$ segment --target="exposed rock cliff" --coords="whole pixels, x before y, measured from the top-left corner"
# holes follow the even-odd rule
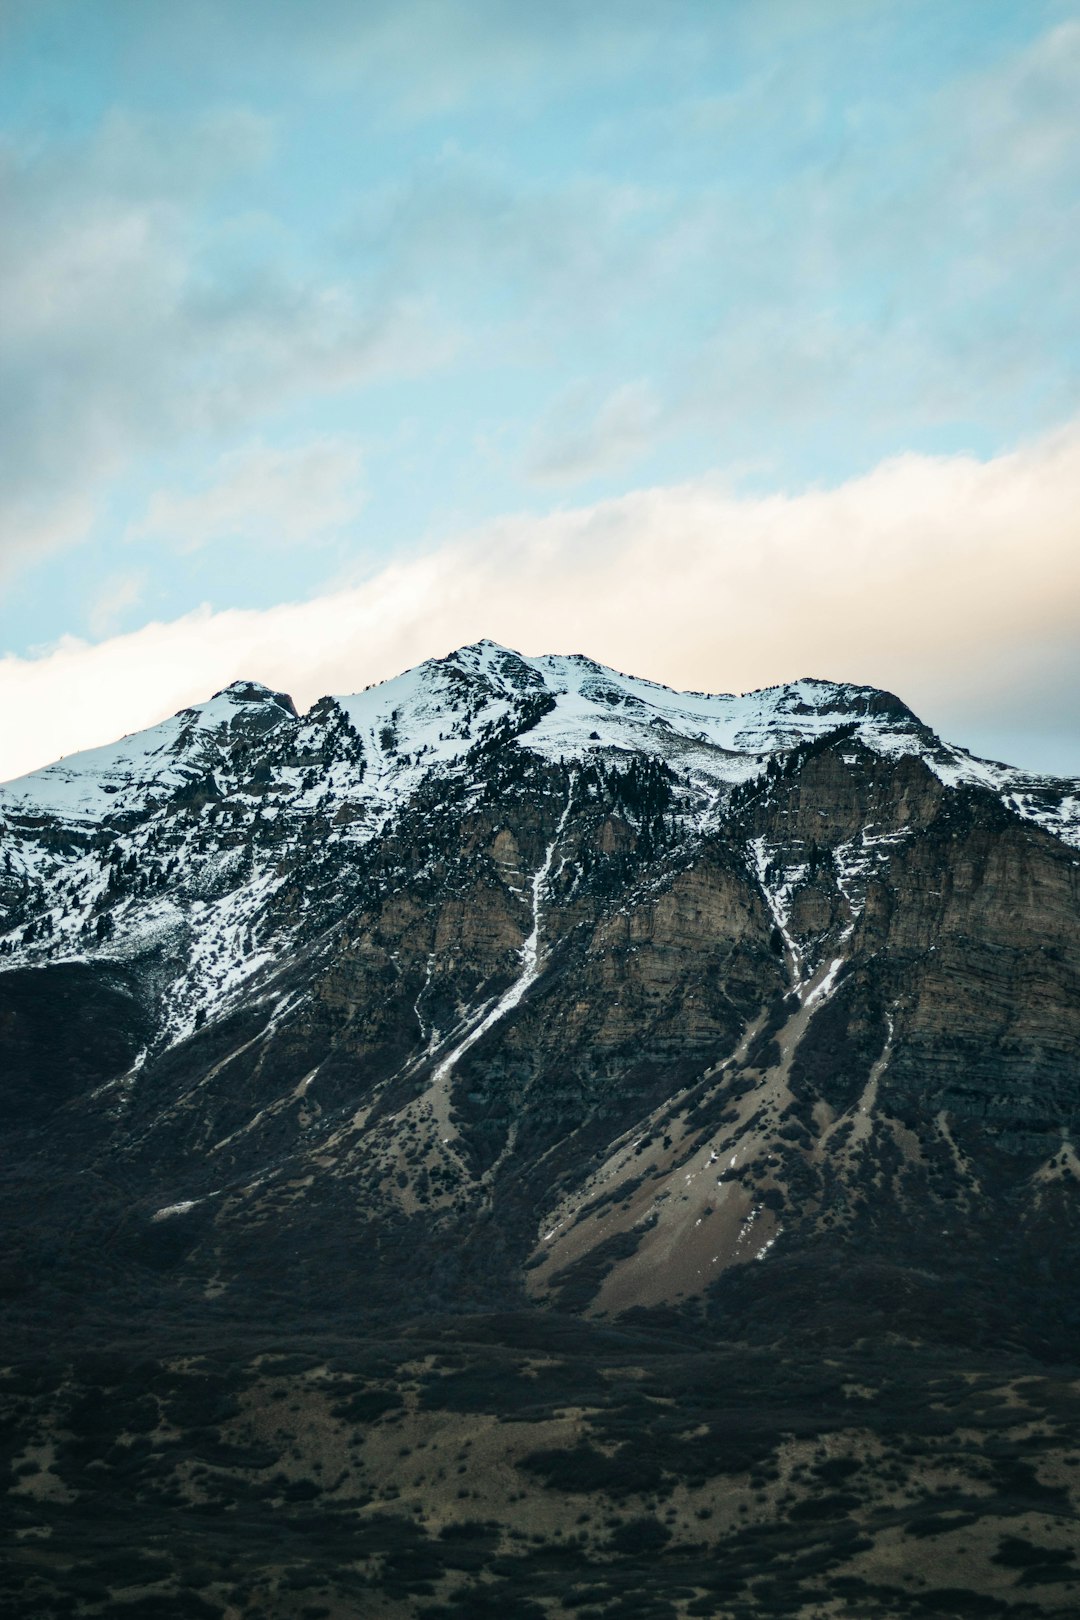
[[[152,1283],[178,1298],[263,1296],[399,1314],[421,1299],[447,1309],[533,1297],[598,1312],[742,1295],[723,1279],[753,1261],[756,1294],[811,1252],[842,1268],[873,1247],[883,1263],[983,1270],[1007,1251],[1012,1266],[1062,1266],[1071,1253],[1080,1089],[1078,788],[984,764],[941,742],[889,693],[810,680],[738,698],[673,693],[579,659],[527,659],[484,642],[353,698],[327,699],[299,718],[288,698],[245,682],[141,735],[1,788],[3,1112],[19,1153],[7,1186],[21,1287],[53,1287],[58,1271],[128,1293]],[[28,1175],[81,1207],[62,1244],[23,1202]]]

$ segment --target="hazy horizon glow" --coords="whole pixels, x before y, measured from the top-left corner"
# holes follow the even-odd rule
[[[0,375],[0,777],[144,725],[240,676],[290,688],[300,701],[357,687],[484,634],[528,651],[575,650],[672,685],[741,690],[810,673],[891,687],[951,741],[1031,767],[1080,774],[1080,426],[1080,0],[727,0],[552,0],[536,8],[501,0],[195,0],[176,8],[120,0],[10,0],[0,13]]]

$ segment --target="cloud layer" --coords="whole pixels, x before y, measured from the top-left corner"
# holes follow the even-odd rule
[[[311,544],[348,526],[363,508],[362,459],[357,445],[340,438],[323,438],[286,450],[254,444],[221,457],[206,487],[181,496],[163,490],[152,497],[145,517],[128,531],[130,540],[166,541],[188,551],[207,544],[245,538],[263,545]]]
[[[0,199],[7,224],[0,245],[0,300],[6,313],[0,338],[0,364],[8,406],[0,449],[0,576],[86,537],[130,469],[180,443],[195,446],[203,463],[214,463],[214,448],[291,400],[330,395],[385,374],[423,371],[444,353],[419,305],[388,287],[377,289],[290,261],[274,222],[255,216],[214,217],[220,193],[266,163],[272,144],[269,123],[241,109],[176,122],[111,113],[93,139],[72,148],[54,142],[27,148],[0,137]],[[148,533],[160,514],[152,509],[146,520]]]
[[[735,691],[810,674],[873,683],[896,690],[941,732],[973,748],[1040,768],[1080,773],[1080,718],[1075,701],[1080,653],[1080,423],[985,462],[969,457],[900,456],[834,488],[762,497],[737,496],[711,479],[654,488],[544,516],[509,516],[413,559],[388,566],[361,585],[259,612],[205,610],[91,645],[69,639],[40,657],[0,659],[0,709],[6,715],[0,777],[146,725],[236,678],[255,678],[291,692],[302,707],[327,691],[347,692],[485,634],[524,651],[582,651],[619,668],[688,688]]]
[[[17,651],[64,634],[134,626],[147,605],[173,619],[209,594],[224,606],[298,597],[407,543],[475,528],[500,511],[578,501],[741,467],[777,483],[846,478],[899,449],[992,452],[1060,421],[1076,409],[1077,152],[1080,148],[1080,0],[1030,0],[1022,9],[978,0],[775,0],[707,6],[696,0],[549,0],[539,8],[493,0],[376,0],[157,7],[16,0],[2,9],[0,74],[0,365],[5,393],[0,468],[0,646]],[[303,522],[259,526],[253,447],[284,465],[316,442],[364,451],[363,521],[334,499],[335,561],[316,575]]]

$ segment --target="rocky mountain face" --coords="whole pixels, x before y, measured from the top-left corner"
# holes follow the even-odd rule
[[[631,1357],[713,1355],[721,1341],[754,1358],[796,1343],[838,1363],[854,1344],[935,1345],[946,1361],[1001,1352],[1062,1364],[1080,1327],[1077,1133],[1080,1127],[1080,787],[973,759],[939,739],[890,693],[811,679],[738,697],[675,693],[577,658],[528,658],[483,642],[355,696],[324,699],[301,717],[287,696],[242,683],[151,730],[0,787],[0,1103],[5,1127],[2,1279],[23,1353],[47,1338],[101,1344],[124,1322],[150,1343],[260,1333],[417,1335],[420,1322],[528,1322],[544,1353],[512,1361],[517,1383],[567,1365],[543,1335],[573,1332]],[[588,1414],[606,1377],[594,1363],[558,1387],[578,1413],[575,1440],[533,1449],[530,1478],[550,1505],[564,1453],[589,1472]],[[388,1593],[383,1559],[374,1596],[318,1613],[478,1613],[475,1582],[443,1572],[438,1605]],[[810,1573],[785,1608],[746,1607],[691,1579],[683,1606],[624,1609],[598,1598],[595,1613],[803,1613]],[[589,1486],[647,1504],[682,1467],[654,1448],[652,1481]],[[385,1412],[433,1410],[380,1362]],[[955,1611],[887,1606],[864,1570],[860,1614]],[[300,1614],[277,1594],[221,1610],[205,1612]],[[529,1583],[508,1593],[520,1614],[550,1612]],[[616,1427],[589,1452],[610,1461],[627,1436]],[[724,1536],[743,1532],[728,1490]],[[829,1458],[807,1442],[806,1479]],[[38,1428],[62,1423],[44,1395]]]

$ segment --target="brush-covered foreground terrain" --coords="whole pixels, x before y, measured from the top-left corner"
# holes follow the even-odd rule
[[[1065,1615],[1080,1613],[1077,1131],[1080,1126],[1080,786],[976,760],[938,738],[890,693],[811,679],[739,697],[676,693],[578,658],[533,658],[482,642],[353,697],[324,699],[301,717],[286,696],[243,682],[151,730],[0,787],[0,1101],[6,1549],[0,1607],[18,1616],[299,1617],[651,1617]]]

